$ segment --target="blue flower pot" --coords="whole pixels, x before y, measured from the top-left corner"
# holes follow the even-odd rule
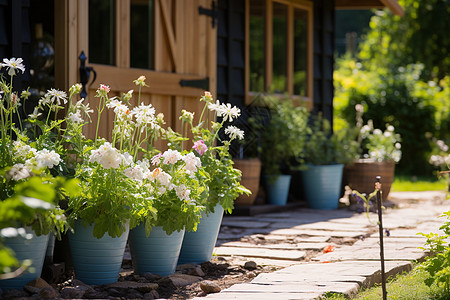
[[[93,225],[89,225],[85,228],[80,220],[75,223],[74,233],[69,232],[68,236],[72,260],[76,278],[87,284],[100,285],[112,283],[117,281],[121,267],[129,231],[128,226],[126,231],[119,237],[113,238],[106,233],[104,236],[99,239],[93,236]]]
[[[266,189],[269,204],[278,205],[286,205],[288,198],[291,179],[292,175],[279,175],[274,182],[273,175],[265,175]]]
[[[184,235],[184,229],[180,231],[176,231],[169,235],[164,232],[161,227],[153,227],[148,238],[145,233],[145,226],[142,224],[130,230],[130,237],[129,242],[133,265],[135,273],[141,275],[148,273],[158,274],[162,276],[166,276],[174,273],[176,268]]]
[[[208,261],[210,261],[214,250],[223,216],[224,208],[219,204],[217,204],[214,209],[214,213],[210,213],[207,215],[203,212],[196,231],[194,232],[185,232],[179,259],[178,264],[194,263],[199,264]]]
[[[344,164],[335,164],[333,165],[309,165],[307,170],[302,171],[302,181],[307,203],[310,208],[327,210],[330,209],[337,209],[341,192],[341,184]]]
[[[38,236],[31,230],[27,230],[27,234],[31,239],[27,239],[21,236],[8,238],[4,238],[3,244],[13,250],[20,264],[25,260],[31,260],[31,266],[27,268],[27,270],[19,276],[14,278],[8,279],[0,280],[0,287],[2,290],[17,289],[21,289],[29,282],[40,277],[42,270],[46,251],[49,237],[49,235],[44,235]]]

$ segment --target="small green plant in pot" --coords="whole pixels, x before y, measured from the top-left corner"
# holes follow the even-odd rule
[[[320,115],[313,119],[310,133],[305,144],[303,156],[307,169],[302,171],[302,180],[305,197],[309,207],[319,209],[337,209],[341,191],[341,187],[344,163],[352,160],[357,154],[358,147],[356,142],[348,138],[347,134],[343,132],[332,133],[329,122]]]
[[[283,99],[273,96],[265,96],[258,100],[259,104],[267,107],[268,113],[268,118],[262,118],[261,116],[251,118],[250,121],[259,138],[259,144],[258,149],[262,164],[263,173],[266,180],[266,189],[268,193],[268,202],[271,204],[285,204],[287,200],[291,176],[288,172],[300,168],[303,162],[302,156],[304,145],[308,131],[307,125],[309,113],[306,107],[294,102],[294,100],[287,98]],[[277,182],[282,185],[279,191],[274,188]]]

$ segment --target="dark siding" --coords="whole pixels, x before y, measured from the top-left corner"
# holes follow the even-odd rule
[[[219,16],[218,31],[217,54],[218,65],[217,68],[217,98],[224,102],[229,102],[237,106],[243,108],[245,101],[245,17],[245,1],[239,0],[219,0]]]
[[[334,42],[334,17],[335,15],[334,0],[315,0],[314,3],[314,106],[313,110],[315,113],[322,112],[325,117],[332,122],[333,114],[333,105],[332,105],[334,94],[333,78],[334,58],[333,56],[335,47]]]
[[[14,82],[14,88],[17,90],[21,90],[26,86],[30,79],[30,75],[28,67],[29,63],[31,37],[29,21],[29,14],[30,0],[0,0],[0,59],[6,58],[19,57],[23,58],[26,68],[26,72],[22,75],[20,72]]]

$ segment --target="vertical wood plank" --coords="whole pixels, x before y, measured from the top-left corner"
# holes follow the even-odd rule
[[[286,71],[286,77],[287,91],[289,95],[292,95],[294,90],[293,88],[294,82],[293,75],[294,77],[294,9],[292,5],[288,5],[287,20],[287,37],[286,46],[287,50],[286,57],[287,57],[286,64],[287,62]]]
[[[269,91],[272,83],[273,61],[273,37],[272,39],[273,31],[273,9],[272,0],[266,0],[266,14],[265,23],[266,33],[265,38],[266,36],[265,43],[265,91]]]
[[[116,38],[115,44],[116,50],[116,63],[118,67],[130,67],[130,0],[116,0]]]

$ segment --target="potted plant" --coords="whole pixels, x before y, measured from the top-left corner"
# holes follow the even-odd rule
[[[122,95],[121,98],[108,98],[109,87],[101,84],[96,95],[99,99],[96,133],[94,140],[88,140],[82,137],[81,126],[69,126],[65,133],[73,142],[71,147],[77,164],[75,177],[80,179],[81,195],[77,197],[71,197],[68,204],[68,218],[73,224],[75,231],[69,234],[69,239],[73,263],[76,277],[86,283],[91,284],[104,284],[117,281],[130,228],[137,225],[135,214],[143,193],[146,189],[142,180],[148,170],[146,161],[139,161],[139,153],[142,149],[144,142],[153,140],[159,132],[162,120],[154,116],[155,111],[151,105],[140,104],[132,109],[128,107],[127,102],[132,98],[132,91]],[[115,117],[111,143],[97,136],[101,115],[105,108],[114,109]],[[146,205],[151,211],[153,202],[147,201]],[[137,85],[142,84],[143,80],[134,81]],[[152,152],[151,146],[147,151]],[[84,124],[81,120],[78,124]]]
[[[231,213],[234,207],[234,201],[239,195],[245,193],[249,195],[250,191],[240,184],[241,172],[233,166],[234,162],[229,152],[230,143],[236,139],[243,139],[243,131],[232,125],[224,126],[239,117],[240,109],[228,103],[221,104],[218,100],[214,101],[210,92],[205,92],[200,101],[204,102],[204,109],[194,125],[194,114],[183,110],[180,117],[184,134],[190,133],[190,138],[175,133],[171,130],[167,131],[171,148],[182,150],[187,146],[190,139],[195,155],[200,159],[202,168],[207,178],[206,183],[208,190],[208,195],[199,199],[201,205],[205,207],[196,231],[185,233],[178,264],[187,263],[200,263],[211,259],[224,212]],[[226,137],[220,136],[222,132]],[[221,119],[216,121],[216,117]]]
[[[185,232],[196,230],[204,206],[200,205],[201,199],[209,197],[205,178],[200,159],[191,151],[180,151],[169,149],[153,157],[150,164],[155,168],[144,177],[144,185],[147,190],[141,193],[142,200],[138,203],[139,213],[142,218],[139,225],[130,232],[130,246],[135,273],[139,274],[152,273],[164,276],[174,273],[176,268]]]
[[[20,288],[29,281],[40,276],[44,260],[49,234],[54,234],[59,238],[62,232],[66,231],[68,227],[63,212],[59,206],[59,200],[76,190],[73,180],[66,181],[63,177],[52,176],[64,163],[58,146],[59,140],[50,138],[53,133],[52,129],[58,127],[58,122],[52,123],[53,127],[46,127],[39,137],[30,133],[27,124],[33,121],[33,113],[24,121],[25,102],[29,96],[28,91],[23,91],[20,95],[13,90],[13,80],[18,70],[24,72],[25,68],[20,58],[11,60],[5,59],[0,64],[0,68],[7,67],[10,78],[8,83],[2,75],[0,82],[0,210],[0,248],[6,256],[5,263],[0,270],[0,287],[3,289]],[[24,262],[31,259],[31,264],[29,269],[24,268]],[[22,265],[21,268],[8,274],[2,274]]]
[[[303,144],[306,140],[308,129],[307,125],[309,112],[306,108],[300,105],[295,105],[294,100],[288,98],[283,99],[273,96],[265,96],[260,99],[260,103],[267,107],[269,114],[267,119],[255,117],[251,118],[253,126],[257,132],[260,142],[258,149],[261,159],[263,172],[266,184],[266,191],[268,195],[268,203],[273,204],[282,205],[286,204],[287,200],[291,176],[289,172],[300,167],[302,163]]]
[[[387,198],[394,178],[395,165],[401,158],[401,138],[399,134],[395,133],[395,129],[391,124],[386,124],[386,128],[384,131],[374,127],[371,119],[364,125],[362,117],[364,110],[363,106],[359,104],[355,106],[356,112],[356,127],[354,128],[356,137],[355,139],[359,145],[359,150],[360,156],[344,166],[344,184],[359,192],[368,194],[373,191],[373,184],[375,176],[381,176],[382,184],[382,198],[384,202]]]
[[[342,179],[344,163],[353,160],[357,152],[357,143],[348,138],[346,132],[337,132],[333,134],[328,120],[322,118],[320,113],[312,122],[311,129],[304,147],[304,152],[302,156],[306,165],[306,170],[302,170],[301,175],[305,196],[309,207],[319,209],[337,209],[340,196]]]

